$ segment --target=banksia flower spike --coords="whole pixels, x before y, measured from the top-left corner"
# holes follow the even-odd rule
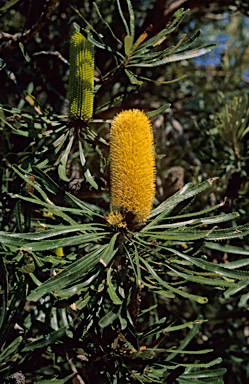
[[[110,163],[111,185],[111,205],[112,211],[108,219],[110,224],[122,227],[132,221],[133,223],[146,222],[148,216],[152,208],[155,194],[155,164],[154,147],[153,132],[150,120],[143,112],[137,109],[122,111],[114,119],[111,125],[110,136]]]
[[[93,111],[93,103],[94,81],[94,47],[92,43],[77,30],[75,30],[70,41],[70,58],[69,81],[69,113],[70,117],[86,121],[92,118]],[[87,30],[85,32],[90,34]]]

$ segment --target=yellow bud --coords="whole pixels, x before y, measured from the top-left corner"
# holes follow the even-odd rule
[[[93,110],[94,77],[94,47],[79,31],[75,30],[70,41],[70,57],[69,80],[69,115],[74,118],[86,121],[92,118]],[[90,34],[87,30],[86,32]]]

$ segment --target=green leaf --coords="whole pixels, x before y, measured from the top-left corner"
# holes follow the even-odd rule
[[[190,330],[188,334],[182,342],[180,346],[179,346],[177,350],[179,351],[183,351],[184,353],[184,349],[190,342],[196,334],[198,331],[201,325],[202,324],[196,323],[198,324],[194,324],[192,329]],[[170,361],[171,360],[175,357],[177,353],[175,351],[169,355],[166,359],[166,361]],[[203,319],[203,318],[200,314],[197,319],[202,321]]]
[[[70,378],[74,376],[76,374],[74,373],[71,374],[62,379],[43,380],[39,381],[36,380],[36,384],[66,384]]]
[[[104,266],[108,266],[108,265],[111,261],[118,250],[119,249],[114,249],[115,244],[117,237],[119,234],[120,233],[115,233],[112,238],[110,242],[107,246],[107,247],[103,253],[100,261]]]
[[[169,26],[168,28],[164,29],[158,33],[158,34],[139,46],[139,50],[144,49],[142,48],[150,47],[158,45],[160,45],[164,38],[166,36],[172,32],[177,28],[184,18],[189,11],[190,10],[183,11],[183,8],[181,8],[173,15],[170,21]]]
[[[188,379],[202,378],[206,378],[218,376],[221,376],[225,374],[227,370],[225,369],[227,368],[222,368],[218,369],[203,371],[197,371],[188,373],[181,376],[181,378]]]
[[[130,21],[130,29],[132,41],[132,45],[133,44],[135,32],[135,17],[131,1],[130,0],[126,0],[128,6]]]
[[[195,300],[196,301],[201,304],[205,304],[208,300],[206,297],[190,294],[182,290],[176,288],[169,284],[168,284],[158,276],[151,266],[143,258],[139,258],[146,267],[148,271],[159,284],[166,288],[170,291],[172,291],[184,297]]]
[[[103,252],[107,246],[100,246],[98,249],[93,251],[86,255],[81,259],[73,263],[66,267],[63,271],[47,280],[47,281],[38,287],[33,291],[32,291],[28,297],[28,300],[36,301],[45,294],[46,294],[58,291],[66,287],[81,278],[83,274],[89,271],[96,266],[99,262]]]
[[[249,280],[248,281],[242,281],[238,282],[235,288],[232,287],[227,290],[224,292],[224,296],[226,299],[233,295],[242,290],[249,285]],[[249,275],[248,274],[248,279],[249,279]]]
[[[183,53],[177,53],[168,57],[169,56],[162,58],[164,59],[152,61],[151,63],[143,63],[143,62],[136,64],[128,64],[127,67],[131,66],[133,67],[137,66],[138,67],[155,67],[161,65],[167,64],[172,62],[184,60],[189,59],[203,55],[211,51],[212,49],[217,47],[217,44],[209,44],[207,45],[199,48],[193,49]]]
[[[94,1],[93,4],[95,7],[96,11],[98,15],[102,21],[107,27],[111,33],[114,39],[117,39],[115,40],[119,42],[118,43],[122,45],[122,43],[116,36],[108,23],[105,21],[100,13],[99,9],[96,3]]]
[[[173,248],[163,247],[166,250],[186,260],[191,262],[192,264],[197,266],[203,270],[212,272],[218,275],[234,279],[238,279],[245,280],[249,278],[249,273],[246,272],[232,271],[231,272],[224,268],[223,269],[223,265],[217,265],[207,261],[203,259],[201,259],[194,257],[189,256],[174,249]]]
[[[125,69],[125,73],[126,73],[131,83],[132,84],[136,85],[140,85],[144,82],[138,80],[136,76],[129,70]]]
[[[191,183],[186,184],[182,189],[162,203],[150,213],[149,218],[151,218],[155,216],[158,216],[154,220],[149,223],[144,229],[144,230],[155,224],[160,221],[165,217],[181,202],[187,199],[192,198],[198,194],[211,186],[214,180],[218,179],[216,178],[212,178],[205,181],[197,186],[193,188]]]
[[[116,306],[111,309],[111,310],[106,313],[106,315],[99,320],[98,325],[102,328],[104,328],[113,323],[115,319],[119,316],[120,316],[122,306],[118,307]]]
[[[124,24],[126,30],[126,34],[129,35],[130,35],[130,33],[127,22],[126,21],[123,13],[121,8],[120,1],[121,0],[117,0],[117,2],[119,13]]]
[[[97,41],[86,32],[75,22],[73,24],[74,28],[78,31],[94,45],[99,48],[105,50],[106,50],[112,53],[115,57],[119,56],[123,61],[124,57],[120,52],[116,51],[109,46],[107,45],[102,44]],[[71,7],[74,9],[72,6]]]
[[[21,0],[10,0],[10,1],[1,8],[0,7],[0,12],[4,12],[7,11],[7,10]]]
[[[47,335],[46,336],[35,341],[25,345],[21,351],[22,352],[26,352],[39,348],[43,348],[54,343],[59,339],[66,333],[66,328],[68,327],[64,327]]]
[[[181,363],[180,365],[184,367],[201,368],[207,368],[214,365],[219,364],[222,362],[222,358],[217,358],[207,363],[197,363],[189,364]]]
[[[112,270],[111,266],[108,270],[107,275],[107,282],[108,286],[107,290],[110,297],[112,301],[115,305],[121,305],[122,303],[122,301],[116,293],[116,291],[112,283],[111,278],[111,270]]]
[[[21,203],[20,199],[17,199],[14,210],[15,219],[16,219],[17,228],[20,233],[24,232],[23,231],[21,220]]]
[[[130,54],[131,49],[132,45],[132,37],[128,35],[126,36],[125,37],[124,42],[125,48],[125,52],[126,56],[129,56]]]
[[[34,183],[30,180],[28,176],[27,176],[22,173],[21,174],[21,170],[20,170],[16,167],[18,166],[12,165],[12,169],[24,180],[29,184],[33,186],[41,195],[44,199],[45,201],[49,201],[48,197],[42,189],[36,182]],[[23,172],[23,169],[22,171]]]
[[[0,330],[4,322],[7,311],[8,301],[8,288],[7,284],[8,278],[7,269],[5,265],[2,257],[0,257],[0,277],[2,289],[3,289],[2,306],[0,313]]]
[[[62,180],[66,181],[70,181],[70,180],[66,175],[66,165],[68,158],[69,154],[71,150],[74,138],[74,136],[73,135],[70,139],[68,144],[61,158],[61,163],[59,166],[58,170],[59,176]]]
[[[81,141],[79,140],[78,144],[79,144],[80,159],[83,169],[84,175],[88,182],[97,190],[99,189],[98,186],[98,185],[94,180],[87,166],[85,157],[84,155]]]
[[[95,223],[91,223],[93,224],[78,224],[69,226],[65,225],[60,225],[58,226],[54,229],[50,229],[38,232],[26,233],[16,233],[0,232],[0,241],[4,243],[5,238],[10,238],[30,240],[37,240],[37,241],[45,239],[49,239],[56,236],[60,235],[64,235],[70,233],[77,232],[81,232],[86,235],[86,231],[93,231],[95,232],[104,230],[104,226],[103,228],[101,228],[101,224]]]
[[[17,351],[17,350],[23,339],[21,336],[18,336],[12,343],[5,347],[5,348],[1,354],[0,355],[0,362],[4,362],[13,356]]]
[[[180,277],[186,280],[194,282],[205,285],[210,285],[226,287],[226,286],[235,287],[238,285],[233,282],[223,280],[219,280],[210,278],[206,278],[202,276],[195,276],[180,272],[176,269],[168,265],[168,268],[174,272],[175,272],[175,275]]]
[[[247,250],[237,246],[233,246],[228,244],[224,245],[216,243],[208,243],[206,248],[218,250],[222,252],[238,254],[243,255],[249,255],[249,250]],[[243,259],[245,260],[249,260],[249,259]],[[243,260],[238,260],[239,262]],[[231,265],[231,263],[228,264]],[[248,264],[243,264],[246,265]]]
[[[224,380],[221,378],[211,378],[213,379],[196,380],[195,378],[194,383],[197,384],[224,384]],[[179,379],[177,379],[179,384],[189,384],[189,379],[184,379],[182,375]]]
[[[153,111],[149,112],[146,113],[146,115],[150,118],[152,118],[160,114],[161,114],[172,105],[168,103],[159,108]]]

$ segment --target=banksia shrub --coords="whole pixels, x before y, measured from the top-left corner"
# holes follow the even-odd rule
[[[145,222],[152,208],[155,192],[155,163],[153,133],[151,123],[146,114],[137,109],[120,112],[114,119],[111,125],[110,136],[110,162],[111,184],[111,204],[112,212],[109,216],[109,222],[114,225],[124,226],[131,221],[134,223]]]
[[[93,103],[94,81],[94,46],[79,31],[75,30],[70,41],[70,59],[69,82],[69,113],[70,117],[86,121],[92,118],[93,110]],[[87,30],[86,33],[90,33]]]

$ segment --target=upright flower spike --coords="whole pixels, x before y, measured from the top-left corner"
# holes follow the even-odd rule
[[[75,30],[70,41],[70,57],[69,80],[69,113],[70,117],[83,120],[84,121],[91,119],[93,112],[94,75],[94,47],[79,31]]]
[[[109,216],[108,220],[112,225],[125,226],[125,222],[131,220],[135,223],[145,222],[152,208],[155,194],[155,164],[154,147],[153,132],[150,120],[143,112],[137,109],[122,111],[114,119],[111,125],[110,136],[110,164],[111,186],[111,202],[112,212]]]

